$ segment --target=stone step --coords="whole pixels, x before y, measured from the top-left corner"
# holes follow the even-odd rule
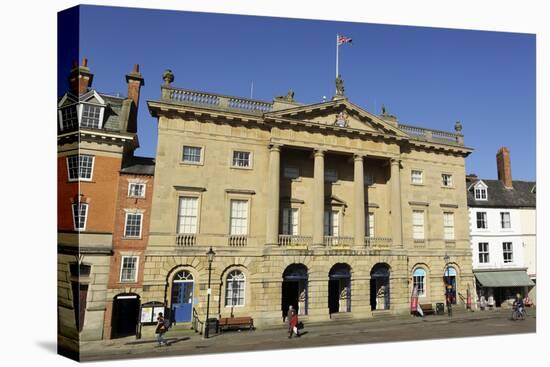
[[[395,317],[391,310],[380,310],[376,311],[373,311],[372,313],[372,317],[376,319],[394,319]]]
[[[332,313],[330,317],[331,320],[349,320],[353,319],[353,314],[349,312],[344,312],[340,313]]]

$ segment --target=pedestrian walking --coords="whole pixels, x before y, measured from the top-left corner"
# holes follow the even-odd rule
[[[168,342],[164,339],[164,335],[168,329],[167,325],[167,321],[164,317],[162,312],[161,311],[158,315],[157,320],[157,324],[155,332],[157,341],[158,342],[158,346],[162,346],[162,344],[168,346]]]
[[[289,334],[288,338],[292,338],[293,334],[296,334],[297,337],[301,337],[300,336],[298,329],[298,316],[297,314],[293,309],[289,318]]]

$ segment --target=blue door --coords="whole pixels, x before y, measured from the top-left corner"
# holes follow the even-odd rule
[[[190,322],[192,318],[193,296],[193,282],[174,282],[172,289],[172,317],[175,322]]]

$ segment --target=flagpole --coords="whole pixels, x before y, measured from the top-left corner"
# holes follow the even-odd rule
[[[337,33],[336,39],[337,43],[336,41],[336,78],[338,77],[339,61],[339,50],[338,39],[338,35]]]

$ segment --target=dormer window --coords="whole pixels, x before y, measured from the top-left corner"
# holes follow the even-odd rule
[[[474,196],[475,200],[487,200],[488,198],[487,187],[484,183],[480,182],[478,182],[474,187]]]
[[[101,128],[101,121],[100,119],[102,107],[94,105],[87,104],[83,104],[82,107],[81,127],[97,128]]]
[[[76,105],[72,105],[61,109],[61,118],[62,130],[70,130],[75,129],[78,125],[78,117],[76,107]]]
[[[478,200],[487,200],[487,192],[486,188],[485,188],[480,187],[475,189],[475,199]]]
[[[58,119],[60,131],[74,131],[79,127],[88,128],[101,129],[103,124],[103,120],[106,104],[105,100],[95,91],[89,91],[79,100],[75,99],[70,93],[66,94],[58,103]]]

